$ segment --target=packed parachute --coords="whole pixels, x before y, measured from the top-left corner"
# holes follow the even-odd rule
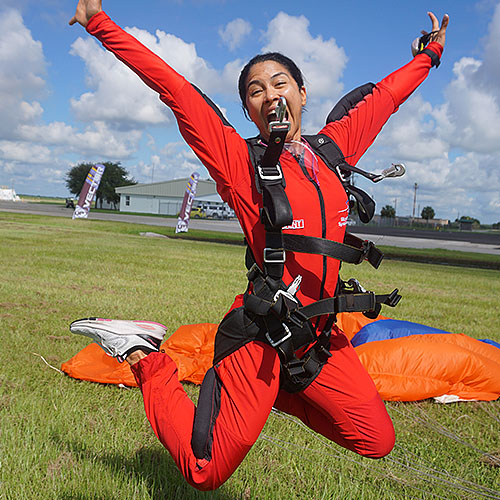
[[[389,401],[413,401],[431,398],[441,398],[443,402],[463,400],[497,400],[500,396],[500,344],[490,340],[478,340],[464,334],[447,332],[418,323],[391,319],[383,316],[371,319],[360,313],[340,313],[338,317],[338,324],[353,344],[362,363],[370,375],[383,399]],[[212,365],[215,335],[218,325],[209,323],[183,325],[163,343],[162,348],[177,364],[179,380],[200,384],[206,372]],[[137,385],[128,364],[122,364],[109,356],[96,344],[91,344],[62,365],[62,370],[71,377],[91,381],[110,384],[120,384],[133,387]]]

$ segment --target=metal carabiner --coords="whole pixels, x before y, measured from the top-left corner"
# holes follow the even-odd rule
[[[276,107],[275,112],[277,116],[277,121],[282,122],[284,121],[287,105],[286,98],[284,97],[280,97],[278,103]]]
[[[379,182],[385,178],[392,177],[400,177],[404,175],[406,171],[404,164],[400,163],[395,164],[393,163],[390,167],[382,171],[380,175],[377,176],[372,179],[373,182]]]
[[[290,127],[290,122],[285,120],[286,111],[287,107],[287,103],[285,97],[280,97],[277,105],[274,111],[276,112],[277,119],[269,123],[269,132],[271,133],[274,131],[280,131],[284,130],[288,131]]]

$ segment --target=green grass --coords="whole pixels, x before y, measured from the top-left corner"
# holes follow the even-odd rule
[[[19,196],[23,202],[37,203],[52,204],[60,204],[64,205],[66,197],[56,197],[44,196],[28,195],[20,194]],[[69,194],[68,197],[72,197]]]
[[[479,268],[500,270],[500,255],[492,254],[465,252],[443,249],[421,249],[389,247],[381,245],[379,247],[384,254],[386,259],[391,259],[418,262],[441,264]]]
[[[144,414],[140,392],[70,379],[47,366],[39,355],[56,368],[88,343],[85,338],[71,335],[67,325],[74,319],[91,315],[155,320],[168,325],[172,333],[182,324],[219,321],[236,295],[245,289],[244,247],[176,238],[163,239],[140,237],[139,231],[162,232],[165,228],[0,212],[0,329],[3,342],[0,351],[0,500],[57,499],[65,500],[114,499],[307,499],[500,498],[499,468],[488,464],[488,455],[500,452],[500,403],[471,402],[444,406],[430,402],[386,404],[397,430],[397,446],[388,458],[377,461],[365,460],[328,442],[281,415],[272,413],[260,439],[232,477],[218,491],[201,494],[187,485],[152,432]],[[384,312],[391,317],[424,323],[445,330],[500,341],[500,319],[499,315],[500,271],[388,260],[376,271],[367,266],[343,266],[343,277],[357,276],[366,287],[384,292],[398,286],[404,297],[397,309]],[[185,383],[188,394],[196,401],[198,387]]]

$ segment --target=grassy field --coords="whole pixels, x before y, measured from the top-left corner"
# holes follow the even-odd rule
[[[90,315],[158,321],[168,325],[171,333],[184,323],[218,322],[236,295],[246,288],[242,247],[207,242],[139,237],[139,232],[159,230],[155,227],[18,214],[0,213],[0,326],[2,343],[0,358],[0,500],[237,499],[307,499],[500,498],[498,458],[500,454],[500,401],[440,405],[430,401],[414,403],[386,403],[397,431],[397,446],[388,458],[377,461],[365,460],[326,441],[283,414],[272,413],[259,440],[236,472],[217,492],[199,493],[186,484],[145,420],[140,391],[73,380],[51,368],[40,356],[56,369],[88,343],[85,338],[69,334],[68,325],[72,320]],[[367,266],[344,266],[344,277],[357,276],[366,287],[384,292],[398,286],[404,297],[399,307],[385,313],[391,317],[424,323],[445,330],[500,341],[500,271],[394,261],[385,261],[377,272]],[[186,392],[196,401],[198,387],[185,383]]]

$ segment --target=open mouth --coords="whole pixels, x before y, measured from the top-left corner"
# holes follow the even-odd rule
[[[267,116],[267,119],[268,123],[275,122],[273,121],[278,121],[278,117],[276,112],[275,111],[271,111]],[[288,111],[285,112],[284,121],[288,121],[289,118]]]

